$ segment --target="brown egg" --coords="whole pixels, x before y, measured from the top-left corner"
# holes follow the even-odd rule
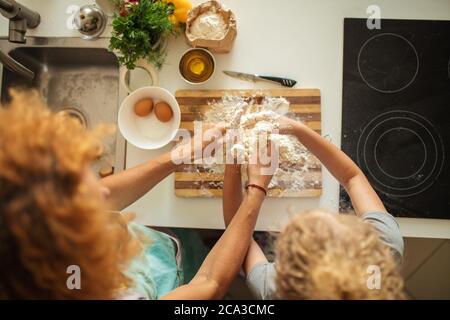
[[[142,99],[139,101],[134,105],[134,110],[135,114],[141,117],[144,117],[150,114],[153,108],[153,100],[150,98],[144,98],[146,99]]]
[[[162,122],[166,122],[170,121],[173,116],[173,112],[170,106],[170,105],[165,102],[158,102],[155,106],[155,114],[159,121],[160,120]]]

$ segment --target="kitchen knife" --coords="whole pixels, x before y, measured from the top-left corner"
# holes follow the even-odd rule
[[[275,77],[258,75],[254,74],[250,74],[238,72],[230,71],[223,71],[223,73],[229,76],[243,80],[248,81],[254,82],[259,81],[263,81],[267,82],[274,83],[287,87],[292,87],[298,82],[296,81],[291,79]]]

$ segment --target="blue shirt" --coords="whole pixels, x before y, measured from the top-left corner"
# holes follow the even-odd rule
[[[132,280],[132,286],[118,298],[125,299],[159,299],[171,291],[180,286],[183,282],[183,274],[176,258],[177,249],[174,241],[169,235],[144,226],[136,223],[129,223],[128,228],[131,234],[138,239],[145,239],[142,243],[144,244],[144,248],[139,256],[135,257],[132,261],[129,267],[125,272],[125,275]]]

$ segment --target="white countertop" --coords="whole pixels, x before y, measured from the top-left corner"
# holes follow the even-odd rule
[[[221,70],[227,69],[266,74],[281,75],[298,80],[300,88],[320,88],[322,93],[322,134],[331,136],[334,144],[340,145],[342,86],[343,36],[343,17],[367,17],[366,8],[374,2],[370,0],[237,0],[222,0],[236,14],[238,22],[238,35],[232,53],[217,56],[217,72],[207,84],[200,86],[187,85],[178,75],[177,64],[182,52],[188,47],[181,36],[170,42],[167,63],[160,73],[160,85],[173,93],[179,89],[232,89],[265,88],[262,84],[255,85],[230,78],[221,74]],[[148,225],[199,228],[224,228],[220,199],[186,199],[174,197],[173,174],[128,209],[137,213],[137,220]],[[323,195],[319,198],[267,199],[263,206],[257,225],[256,230],[279,230],[291,214],[305,209],[319,207],[338,211],[339,185],[325,169],[323,179]],[[419,0],[378,0],[377,4],[381,9],[382,18],[450,20],[450,0],[423,1]],[[71,4],[82,5],[94,1],[68,0],[20,0],[23,4],[38,10],[42,16],[42,24],[35,30],[29,30],[28,35],[47,36],[78,36],[78,32],[66,29],[67,9]],[[450,220],[438,220],[398,218],[403,235],[411,237],[450,238]],[[127,157],[127,167],[131,167],[156,156],[170,148],[155,151],[141,150],[128,144]],[[7,20],[0,17],[0,35],[7,35]],[[204,1],[194,0],[194,5]]]

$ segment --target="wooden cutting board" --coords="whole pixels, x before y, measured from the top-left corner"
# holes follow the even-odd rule
[[[210,108],[208,102],[220,100],[225,94],[234,95],[240,95],[246,97],[261,97],[265,96],[284,97],[290,102],[290,109],[287,116],[299,118],[304,123],[317,132],[321,134],[321,98],[319,89],[268,89],[266,90],[182,90],[176,92],[176,98],[180,106],[181,112],[181,123],[180,128],[187,129],[193,134],[194,121],[200,121],[204,119],[205,112]],[[222,197],[223,174],[211,172],[200,165],[189,164],[179,168],[175,174],[175,195],[181,197]],[[310,153],[313,164],[308,171],[303,174],[304,188],[290,192],[284,192],[283,188],[276,186],[269,190],[269,196],[276,197],[316,197],[321,195],[322,187],[322,175],[321,166],[318,160]],[[262,100],[257,98],[257,101]]]

